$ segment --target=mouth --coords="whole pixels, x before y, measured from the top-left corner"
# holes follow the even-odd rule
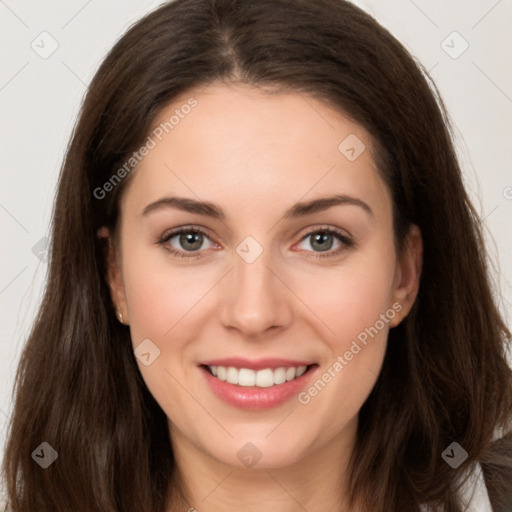
[[[249,368],[237,368],[232,366],[210,365],[201,365],[211,375],[221,381],[224,381],[230,384],[242,387],[248,387],[267,388],[280,385],[286,382],[289,382],[299,378],[312,368],[315,364],[273,368],[270,367],[256,370]]]
[[[199,367],[212,393],[226,403],[237,408],[248,410],[262,410],[272,408],[284,403],[298,394],[312,377],[319,366],[318,364],[304,361],[267,360],[253,361],[237,359],[210,361],[200,364]]]

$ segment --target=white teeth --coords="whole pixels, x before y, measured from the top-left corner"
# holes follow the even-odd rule
[[[256,372],[256,386],[261,387],[269,387],[274,385],[274,374],[272,369],[264,369]]]
[[[254,386],[264,388],[290,381],[303,375],[307,371],[307,366],[293,367],[286,368],[282,367],[275,369],[268,368],[256,371],[251,369],[243,368],[239,369],[234,367],[210,366],[211,373],[220,380],[226,381],[229,383],[246,387],[250,387]]]
[[[226,368],[221,366],[218,366],[217,369],[217,378],[218,378],[223,381],[227,380],[226,379]]]
[[[256,373],[252,370],[243,368],[239,370],[238,377],[238,381],[237,383],[242,386],[253,386],[255,385],[256,377]]]
[[[297,368],[295,377],[297,378],[304,374],[306,372],[307,366],[302,366]]]
[[[233,367],[228,367],[226,371],[226,381],[232,384],[238,384],[238,373],[239,373],[237,369]]]
[[[294,367],[291,367],[286,370],[286,380],[289,381],[293,380],[295,378],[296,370]]]
[[[281,384],[285,382],[286,382],[286,369],[284,368],[277,368],[274,372],[274,384]]]

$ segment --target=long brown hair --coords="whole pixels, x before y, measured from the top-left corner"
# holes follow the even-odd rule
[[[399,42],[366,13],[345,0],[178,0],[161,6],[133,26],[111,50],[90,85],[62,167],[53,215],[48,279],[42,304],[21,358],[15,388],[15,405],[3,467],[10,507],[17,512],[93,511],[114,512],[164,511],[175,464],[165,415],[149,392],[135,362],[128,328],[117,322],[106,279],[104,248],[96,233],[103,225],[116,232],[119,199],[130,177],[122,180],[103,198],[97,192],[145,140],[156,114],[173,99],[194,87],[221,81],[296,92],[322,100],[363,126],[375,140],[377,166],[393,196],[395,241],[400,250],[409,224],[416,223],[422,231],[424,250],[420,291],[412,311],[401,325],[391,330],[383,368],[374,389],[361,409],[357,441],[350,467],[351,499],[369,511],[418,511],[421,503],[443,506],[446,512],[463,511],[456,491],[468,468],[480,461],[495,511],[503,511],[511,504],[512,456],[512,373],[505,356],[511,336],[493,300],[480,222],[463,186],[446,111],[433,82]],[[58,451],[58,459],[44,470],[30,456],[43,441]],[[468,453],[468,459],[455,470],[440,455],[454,441]],[[499,444],[491,443],[498,432]]]

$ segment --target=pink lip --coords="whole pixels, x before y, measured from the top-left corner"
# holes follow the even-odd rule
[[[207,383],[214,394],[228,404],[238,408],[255,411],[259,411],[278,406],[295,396],[303,389],[311,378],[318,366],[311,367],[301,376],[295,379],[281,384],[266,388],[255,387],[247,387],[231,384],[225,381],[222,381],[210,374],[206,367],[200,365],[200,370],[206,378]],[[237,366],[233,364],[227,365],[218,363],[221,366]],[[296,363],[290,366],[301,366],[306,365]],[[265,368],[273,367],[268,365],[268,359],[266,365],[262,366]],[[241,364],[240,368],[251,368]],[[228,360],[221,360],[224,362]]]
[[[276,369],[280,367],[293,367],[308,366],[315,363],[314,361],[300,361],[276,358],[264,358],[256,360],[237,357],[231,357],[233,358],[228,358],[204,361],[200,363],[200,365],[213,366],[219,366],[241,368],[245,368],[255,370],[259,370],[267,368]]]

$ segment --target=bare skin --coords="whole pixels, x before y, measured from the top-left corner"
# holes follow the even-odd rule
[[[161,354],[148,367],[137,361],[147,386],[168,417],[170,435],[185,500],[170,503],[169,512],[192,508],[204,512],[279,510],[283,512],[349,510],[346,504],[346,467],[356,439],[358,413],[374,385],[382,365],[389,331],[407,316],[417,295],[421,270],[422,241],[418,227],[411,227],[406,251],[399,257],[394,250],[391,196],[371,157],[372,142],[366,131],[317,100],[293,93],[268,94],[251,87],[215,85],[189,92],[160,113],[155,128],[193,95],[198,105],[172,129],[140,163],[121,200],[120,246],[110,252],[110,283],[113,300],[130,329],[134,348],[149,338]],[[269,357],[314,361],[318,366],[300,395],[262,411],[250,411],[228,404],[213,394],[199,366],[200,361],[232,356],[254,359]],[[170,195],[215,203],[225,214],[223,220],[164,206],[143,214],[147,206]],[[295,204],[336,194],[357,199],[296,218],[283,216]],[[352,161],[337,147],[351,133],[364,143],[366,149]],[[236,249],[249,236],[263,251],[249,264]],[[173,228],[201,227],[195,246],[178,234],[159,243]],[[344,356],[365,329],[375,326],[378,332],[350,358]],[[249,441],[261,452],[258,462],[251,468],[238,456]],[[326,371],[332,378],[314,397],[307,391]],[[344,238],[328,233],[323,246],[315,241],[315,233],[336,229]],[[340,355],[346,363],[340,372],[332,368]],[[189,257],[169,254],[165,247]],[[110,236],[104,229],[99,236]]]

